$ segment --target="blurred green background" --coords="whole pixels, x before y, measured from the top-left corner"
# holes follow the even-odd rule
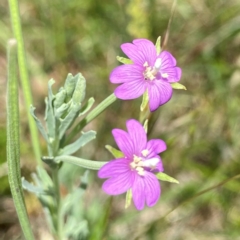
[[[187,91],[175,90],[171,101],[154,113],[149,138],[161,138],[167,142],[168,150],[161,155],[166,173],[179,180],[179,185],[161,182],[162,196],[157,205],[151,209],[146,208],[141,212],[137,212],[134,207],[124,210],[124,196],[114,197],[112,200],[101,191],[101,181],[96,179],[96,172],[91,173],[91,181],[82,203],[85,210],[84,214],[91,230],[90,239],[132,239],[149,240],[153,239],[182,240],[210,240],[240,239],[240,179],[233,180],[180,206],[165,218],[162,218],[167,212],[199,192],[224,180],[240,173],[240,2],[236,0],[178,0],[169,31],[169,38],[165,48],[174,55],[183,71],[181,82],[187,87]],[[19,0],[22,25],[35,108],[40,119],[44,114],[44,98],[47,94],[47,83],[50,78],[55,78],[55,89],[62,85],[68,72],[75,74],[81,71],[87,80],[87,98],[93,96],[97,104],[113,92],[115,86],[108,81],[110,71],[119,64],[116,59],[116,55],[123,55],[119,46],[124,42],[130,42],[136,38],[147,38],[155,42],[159,35],[164,38],[170,17],[173,1],[161,0],[87,0],[50,0]],[[11,198],[7,179],[6,154],[5,148],[6,142],[5,122],[6,117],[5,100],[7,71],[6,66],[6,42],[12,35],[8,4],[7,0],[1,0],[0,5],[0,96],[1,103],[0,126],[0,239],[17,239],[21,234]],[[111,160],[111,156],[104,147],[107,143],[116,146],[111,135],[111,128],[125,128],[125,121],[130,118],[138,119],[140,99],[132,101],[117,101],[103,114],[86,128],[98,131],[97,139],[92,142],[82,151],[77,154],[86,158],[104,161]],[[22,174],[27,178],[35,169],[36,163],[34,159],[22,94],[20,93],[21,139],[21,156]],[[26,201],[31,220],[37,239],[51,240],[44,218],[41,207],[33,195],[26,193]],[[62,194],[68,191],[69,182],[74,181],[81,175],[82,171],[66,164],[62,177]],[[46,154],[46,146],[41,138],[42,152]]]

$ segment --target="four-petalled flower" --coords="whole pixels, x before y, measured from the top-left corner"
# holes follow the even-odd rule
[[[158,55],[156,49],[152,42],[146,39],[137,39],[130,43],[125,43],[121,45],[122,51],[131,59],[133,63],[119,66],[112,71],[110,75],[110,81],[115,84],[122,84],[116,88],[114,92],[117,98],[127,100],[138,98],[147,90],[149,97],[149,106],[151,111],[155,111],[160,106],[164,104],[170,100],[172,95],[172,90],[171,83],[179,81],[181,77],[181,68],[177,67],[175,58],[168,51],[163,51]]]
[[[120,129],[113,129],[112,133],[119,148],[124,155],[124,157],[113,160],[107,163],[99,170],[98,175],[99,178],[109,178],[103,184],[103,190],[110,195],[116,195],[121,194],[131,189],[134,204],[138,210],[142,210],[145,204],[150,207],[156,204],[160,196],[161,191],[159,182],[154,173],[161,172],[163,171],[163,167],[161,159],[158,154],[166,150],[166,145],[164,141],[159,139],[154,139],[147,141],[146,133],[142,125],[138,121],[131,119],[126,122],[127,132]]]

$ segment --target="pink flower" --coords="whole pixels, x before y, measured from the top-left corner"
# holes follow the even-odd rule
[[[147,137],[143,127],[137,120],[131,119],[126,122],[128,133],[120,129],[113,129],[112,133],[119,148],[124,155],[124,157],[113,160],[104,165],[98,172],[98,178],[110,178],[105,181],[102,187],[105,192],[110,195],[116,195],[124,193],[130,189],[132,190],[133,202],[138,210],[143,210],[145,203],[150,207],[156,204],[160,196],[160,185],[158,180],[154,173],[161,172],[163,171],[163,167],[161,159],[157,154],[166,150],[166,145],[164,141],[159,139],[153,139],[147,142]]]
[[[133,62],[133,64],[122,65],[115,68],[110,75],[110,81],[115,84],[123,84],[116,88],[114,92],[117,98],[125,100],[134,99],[140,97],[147,89],[149,97],[149,105],[151,111],[155,111],[160,106],[164,104],[170,100],[172,95],[172,88],[170,83],[179,81],[181,77],[181,68],[176,67],[176,60],[169,52],[165,51],[162,52],[158,55],[155,47],[153,43],[146,39],[137,39],[130,43],[125,43],[120,46],[122,50]]]

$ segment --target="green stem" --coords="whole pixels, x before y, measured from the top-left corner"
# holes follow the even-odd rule
[[[18,97],[18,93],[17,70],[16,71],[17,63],[17,42],[14,38],[8,41],[8,75],[7,98],[7,151],[8,173],[8,177],[11,191],[14,203],[23,233],[24,233],[25,239],[30,240],[34,239],[25,204],[22,187],[21,181],[20,160],[20,150],[19,127],[19,118]]]
[[[82,167],[93,170],[99,170],[102,166],[106,164],[108,162],[97,161],[89,160],[76,157],[72,156],[65,155],[59,156],[58,156],[53,159],[57,162],[65,162],[69,163]]]
[[[25,53],[24,48],[24,44],[22,34],[21,24],[19,10],[18,1],[16,0],[8,0],[9,4],[11,19],[14,36],[17,40],[18,44],[18,59],[20,75],[21,83],[23,91],[24,98],[25,100],[25,104],[27,111],[28,118],[33,148],[37,161],[40,166],[42,166],[41,155],[39,140],[38,131],[35,123],[34,120],[30,114],[30,113],[29,109],[31,104],[33,104],[32,96],[29,81],[29,79],[27,67]]]
[[[62,240],[62,234],[61,221],[62,221],[60,213],[61,209],[61,198],[60,193],[59,178],[58,169],[56,166],[56,168],[52,170],[52,177],[54,185],[55,190],[55,194],[56,206],[55,216],[53,216],[53,221],[56,233],[56,239]]]
[[[105,99],[95,108],[82,120],[81,119],[80,123],[75,126],[67,137],[66,142],[70,142],[72,138],[74,138],[79,132],[81,130],[90,122],[94,119],[100,114],[109,106],[114,102],[115,102],[117,98],[116,97],[113,93]]]

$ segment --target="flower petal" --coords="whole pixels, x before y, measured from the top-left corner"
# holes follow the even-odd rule
[[[144,183],[145,178],[138,175],[135,175],[135,179],[132,187],[132,191],[133,201],[135,205],[138,210],[142,210],[144,208],[145,202]]]
[[[102,187],[105,192],[110,195],[117,195],[121,194],[125,192],[132,187],[133,182],[134,178],[134,173],[130,171],[125,172],[115,177],[109,179],[104,182]]]
[[[125,158],[119,158],[121,159],[112,160],[107,163],[102,167],[101,168],[98,172],[98,177],[101,178],[107,178],[116,176],[124,173],[128,171],[130,171],[129,162],[129,160]]]
[[[130,137],[128,133],[120,129],[113,129],[112,132],[114,138],[119,148],[124,154],[127,158],[132,159],[134,153],[134,149],[131,138]]]
[[[117,67],[111,72],[110,77],[110,82],[113,83],[117,83],[115,84],[121,83],[133,81],[141,81],[143,78],[143,74],[144,68],[134,64],[129,64],[125,65],[122,65]]]
[[[128,82],[126,82],[119,86],[115,89],[114,94],[115,94],[117,98],[121,99],[126,100],[134,99],[140,97],[145,91],[146,87],[146,83],[142,78],[141,82],[140,80]]]
[[[134,150],[134,154],[140,156],[142,150],[146,149],[147,139],[146,133],[142,125],[137,121],[133,119],[131,119],[127,121],[126,124],[128,132],[133,144]]]
[[[144,64],[146,60],[144,54],[140,51],[139,51],[138,47],[131,43],[125,43],[121,45],[121,48],[124,53],[136,64],[141,65],[139,66],[143,66],[143,64]]]
[[[172,89],[171,85],[167,82],[162,80],[156,80],[148,84],[149,103],[150,107],[150,111],[154,111],[160,106],[164,104],[170,100],[172,95]]]
[[[164,170],[161,158],[159,157],[161,156],[155,155],[154,157],[149,159],[150,158],[146,158],[142,160],[144,161],[142,162],[147,161],[154,159],[154,161],[157,157],[158,161],[158,162],[154,168],[149,167],[145,167],[145,170],[151,172],[157,172],[155,173],[159,172],[163,172]]]
[[[147,147],[145,148],[149,151],[148,152],[147,158],[151,158],[160,153],[166,150],[167,148],[166,144],[163,140],[159,139],[152,139],[147,142]]]
[[[154,66],[157,55],[156,49],[153,43],[150,41],[146,39],[137,39],[133,41],[134,45],[136,45],[138,47],[138,51],[141,51],[145,57],[145,61],[147,61],[149,65],[150,66]]]
[[[159,156],[160,161],[158,163],[154,172],[163,172],[164,170],[164,169],[161,158]]]
[[[161,69],[160,71],[161,77],[168,80],[168,82],[176,82],[180,80],[182,71],[181,72],[181,68],[177,67],[169,67],[171,68]],[[164,75],[167,75],[165,78]]]
[[[145,172],[144,178],[145,190],[144,192],[147,206],[151,207],[155,205],[159,199],[161,191],[159,182],[155,175],[153,173],[149,172]]]
[[[159,58],[161,58],[161,69],[169,68],[171,67],[175,67],[176,65],[176,60],[172,55],[171,53],[166,51],[162,51],[158,57]]]

